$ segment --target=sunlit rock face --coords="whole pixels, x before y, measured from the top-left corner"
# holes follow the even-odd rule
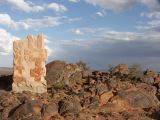
[[[43,77],[47,74],[46,73],[45,63],[47,59],[47,51],[45,48],[44,43],[44,39],[43,35],[39,35],[36,37],[32,36],[28,36],[25,39],[16,41],[13,42],[14,61],[14,74],[12,88],[14,92],[30,91],[32,92],[39,93],[43,93],[47,92],[47,86],[46,81]]]

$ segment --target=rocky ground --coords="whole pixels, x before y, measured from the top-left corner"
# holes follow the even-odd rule
[[[152,70],[147,70],[141,74],[138,70],[136,65],[129,69],[127,65],[121,64],[105,72],[97,71],[92,71],[86,70],[84,66],[79,64],[68,64],[62,61],[53,61],[47,65],[47,74],[46,78],[48,86],[48,93],[42,94],[35,94],[28,92],[18,93],[14,93],[11,91],[12,76],[2,76],[0,79],[1,88],[0,93],[0,120],[156,120],[160,119],[160,75],[156,72]]]

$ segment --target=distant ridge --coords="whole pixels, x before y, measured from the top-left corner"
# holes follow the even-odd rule
[[[0,67],[0,76],[5,75],[12,75],[13,73],[13,68],[5,67]]]

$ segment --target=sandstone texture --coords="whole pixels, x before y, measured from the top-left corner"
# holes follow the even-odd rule
[[[12,88],[14,92],[31,91],[29,92],[42,93],[47,92],[47,88],[46,81],[43,77],[47,74],[46,73],[45,63],[47,59],[47,51],[45,48],[44,43],[44,39],[43,35],[39,35],[36,37],[32,36],[28,36],[25,39],[16,41],[13,42],[14,58],[14,66],[13,81]]]

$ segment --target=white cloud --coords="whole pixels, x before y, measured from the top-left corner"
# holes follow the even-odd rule
[[[36,19],[29,18],[24,20],[15,21],[7,14],[0,14],[0,24],[2,25],[6,25],[11,28],[16,29],[32,29],[30,28],[34,29],[45,28],[53,27],[57,26],[61,24],[61,19],[62,21],[63,17],[51,17],[47,16],[42,18]]]
[[[104,17],[104,14],[101,12],[96,12],[96,15],[100,17]]]
[[[160,19],[160,11],[153,11],[151,12],[142,12],[141,15],[143,18],[144,16],[150,18]]]
[[[10,33],[3,29],[0,29],[0,55],[8,55],[12,50],[12,42],[15,40],[19,39],[19,38],[15,36],[10,34]]]
[[[13,23],[11,22],[13,22],[8,14],[0,14],[0,23],[5,25],[9,25]]]
[[[160,20],[149,20],[151,21],[147,21],[144,25],[140,25],[136,27],[137,29],[144,30],[155,31],[160,32]]]
[[[7,25],[8,27],[16,29],[21,28],[28,29],[29,26],[25,23],[21,21],[15,22],[17,21],[12,20],[10,16],[7,14],[0,14],[0,24],[3,25]]]
[[[146,6],[150,9],[155,10],[160,10],[160,6],[158,0],[83,0],[90,4],[94,5],[95,6],[99,6],[104,9],[109,10],[115,11],[117,12],[127,10],[132,8],[138,4],[139,3]]]
[[[80,0],[67,0],[70,2],[74,2],[75,3],[80,2]]]
[[[141,13],[142,18],[143,17],[145,17],[149,18],[147,21],[142,23],[135,28],[143,30],[157,31],[160,32],[160,11],[151,11],[149,12],[145,12]]]
[[[51,3],[47,5],[47,8],[57,12],[63,12],[67,11],[67,8],[63,5],[55,3]]]
[[[94,33],[101,33],[106,30],[108,29],[106,28],[95,28],[97,29],[93,28],[83,27],[85,28],[74,28],[70,30],[68,30],[74,34],[79,35],[88,35],[91,36],[96,34]]]
[[[107,28],[78,28],[74,29],[68,30],[75,34],[79,35],[79,34],[79,32],[84,34],[80,34],[84,36],[85,39],[88,35],[90,39],[98,41],[114,42],[125,41],[151,41],[149,40],[155,41],[159,41],[160,37],[160,36],[159,32],[155,31],[136,32],[122,32],[111,30]],[[151,24],[154,25],[154,22]],[[96,34],[97,33],[99,34]]]
[[[78,35],[83,35],[84,33],[79,29],[71,29],[70,31],[75,34]]]
[[[79,21],[83,19],[80,17],[76,18],[69,18],[68,21],[69,22]]]
[[[53,27],[57,26],[61,24],[61,22],[60,22],[62,18],[60,17],[51,17],[48,16],[44,17],[40,19],[34,19],[30,18],[25,20],[21,20],[22,23],[23,21],[23,23],[28,25],[28,28],[32,28],[36,29],[41,28],[46,28]]]
[[[44,10],[43,6],[35,5],[31,2],[27,2],[24,0],[1,0],[2,3],[11,5],[14,9],[23,10],[21,11],[28,12],[36,12],[43,11]]]
[[[115,0],[85,0],[86,2],[95,6],[99,6],[103,8],[103,9],[116,11],[120,11],[132,8],[136,3],[136,0],[117,0],[119,1]]]
[[[53,2],[48,4],[44,4],[38,5],[35,4],[30,1],[22,0],[1,0],[0,3],[7,4],[11,6],[12,8],[23,11],[28,13],[31,12],[39,12],[44,11],[50,9],[48,10],[52,10],[56,12],[62,12],[67,11],[67,9],[64,5]]]
[[[72,32],[73,34],[80,35],[87,35],[88,34],[89,35],[93,33],[95,33],[95,29],[89,28],[74,28],[68,31]]]

